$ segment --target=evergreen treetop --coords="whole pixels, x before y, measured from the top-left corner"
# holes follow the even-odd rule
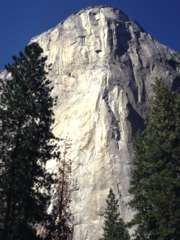
[[[171,92],[169,88],[160,81],[156,81],[154,88],[154,96],[151,103],[151,108],[146,129],[143,131],[137,139],[135,146],[135,153],[134,168],[132,174],[131,188],[130,192],[135,196],[131,204],[137,212],[133,223],[138,225],[135,236],[137,240],[176,240],[180,239],[180,232],[179,228],[180,222],[180,161],[180,133],[179,129],[180,123],[180,94]]]
[[[104,231],[102,240],[128,240],[130,239],[127,229],[126,231],[126,227],[121,217],[120,217],[118,201],[115,197],[115,195],[112,190],[113,189],[110,189],[106,202],[107,206],[105,210],[104,219],[105,217],[104,224]]]
[[[10,77],[0,80],[0,90],[1,94],[0,109],[0,153],[1,157],[0,162],[0,197],[3,202],[0,211],[3,240],[24,240],[31,235],[35,236],[35,231],[34,226],[45,218],[48,203],[50,199],[50,189],[53,182],[52,175],[46,171],[46,162],[52,158],[57,158],[59,154],[56,150],[55,138],[52,132],[52,126],[54,122],[53,111],[54,100],[51,96],[51,89],[50,82],[47,78],[46,65],[46,57],[43,56],[43,51],[37,43],[33,43],[24,49],[18,57],[13,57],[13,63],[6,66],[7,73]]]

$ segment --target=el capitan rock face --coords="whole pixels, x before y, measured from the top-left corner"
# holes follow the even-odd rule
[[[103,214],[106,196],[112,187],[120,199],[120,205],[121,215],[127,223],[132,217],[134,212],[129,208],[128,203],[131,197],[128,192],[130,176],[130,172],[133,162],[132,140],[137,129],[142,128],[147,115],[148,103],[152,94],[151,85],[156,78],[160,78],[171,86],[178,73],[169,63],[174,52],[158,42],[120,11],[109,7],[95,7],[83,10],[76,14],[71,16],[54,28],[36,37],[31,41],[38,41],[48,58],[48,62],[52,64],[52,69],[49,74],[54,86],[54,95],[59,97],[55,111],[55,123],[54,132],[58,137],[71,139],[71,147],[70,154],[72,161],[72,183],[73,187],[72,198],[72,210],[74,217],[74,240],[97,240],[102,236]],[[52,160],[51,167],[55,166]]]

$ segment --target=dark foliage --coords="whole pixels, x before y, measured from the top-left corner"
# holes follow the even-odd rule
[[[47,173],[45,168],[46,164],[49,159],[58,157],[58,153],[56,150],[55,138],[52,132],[52,125],[54,121],[53,116],[53,109],[54,101],[50,94],[52,89],[50,82],[47,78],[46,65],[46,57],[43,57],[42,50],[37,43],[33,43],[24,49],[18,57],[13,57],[14,63],[6,66],[7,75],[6,79],[0,80],[0,157],[0,197],[1,201],[0,216],[0,225],[2,229],[2,240],[18,240],[37,239],[35,232],[34,226],[38,223],[45,219],[47,206],[50,199],[50,190],[53,180],[51,174]]]
[[[115,196],[111,188],[106,201],[107,205],[104,216],[105,219],[104,224],[104,231],[102,240],[129,240],[130,238],[127,230],[125,225],[123,221],[120,217],[118,202],[118,200],[116,200]]]
[[[134,169],[132,175],[131,188],[130,192],[135,196],[131,204],[137,211],[137,213],[132,224],[137,224],[138,225],[135,237],[136,240],[180,240],[180,155],[180,97],[179,93],[173,93],[163,84],[158,80],[154,86],[154,97],[151,103],[151,109],[146,129],[140,135],[137,139],[135,146],[136,156],[135,155]]]

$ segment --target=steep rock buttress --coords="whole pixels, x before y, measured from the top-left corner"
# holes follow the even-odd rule
[[[149,98],[152,94],[151,85],[157,77],[172,86],[174,80],[178,76],[176,70],[169,62],[174,52],[156,41],[138,25],[132,21],[121,11],[108,7],[96,7],[83,10],[76,14],[71,16],[54,28],[36,37],[31,41],[38,41],[48,58],[48,63],[52,64],[52,69],[49,73],[49,77],[52,81],[54,86],[53,96],[58,96],[58,101],[55,110],[55,124],[54,133],[61,138],[68,138],[71,142],[70,154],[72,161],[72,210],[74,217],[74,240],[97,240],[102,236],[103,214],[106,198],[110,188],[114,189],[120,200],[120,207],[121,215],[127,223],[132,218],[133,212],[129,207],[128,203],[131,197],[128,192],[131,168],[133,163],[132,139],[136,131],[144,126],[144,121],[147,114]],[[55,166],[51,161],[51,167]]]

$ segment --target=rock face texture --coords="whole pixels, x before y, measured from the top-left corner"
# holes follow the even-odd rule
[[[135,132],[144,126],[144,121],[147,115],[149,100],[152,94],[151,85],[157,77],[173,87],[173,82],[177,86],[178,74],[171,61],[174,52],[155,40],[138,25],[132,21],[122,12],[114,8],[100,6],[83,10],[71,16],[54,28],[36,37],[31,41],[38,41],[48,58],[48,62],[52,65],[52,69],[48,74],[54,86],[53,96],[58,96],[58,101],[55,110],[55,117],[56,121],[54,129],[55,134],[62,138],[68,138],[71,142],[70,154],[72,161],[72,210],[74,217],[74,240],[97,240],[102,236],[103,214],[106,197],[111,187],[120,199],[120,207],[121,215],[127,223],[132,217],[134,212],[129,208],[128,203],[131,198],[128,192],[130,177],[130,172],[133,162],[133,154],[132,143]],[[55,166],[51,161],[51,167]]]

